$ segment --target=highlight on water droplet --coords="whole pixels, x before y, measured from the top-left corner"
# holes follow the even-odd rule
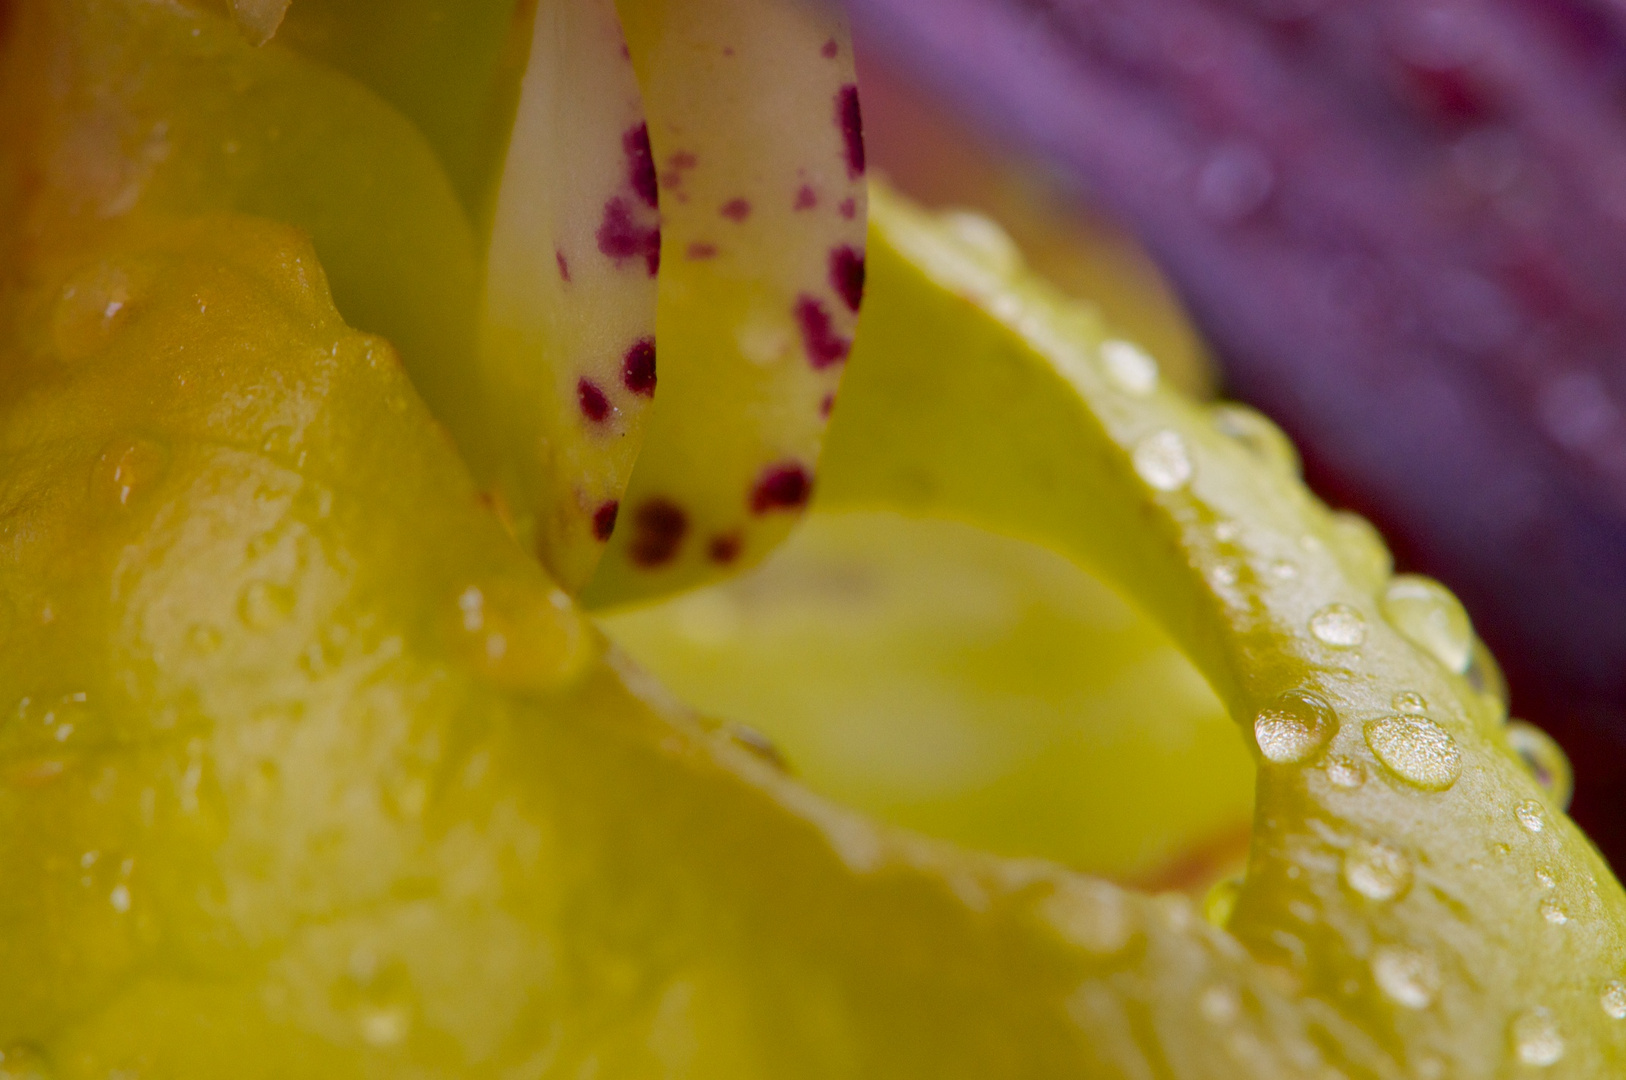
[[[1565,1056],[1566,1044],[1555,1018],[1547,1008],[1538,1006],[1521,1012],[1509,1024],[1509,1035],[1515,1055],[1523,1065],[1544,1068],[1556,1064]]]
[[[1380,762],[1390,771],[1409,784],[1431,791],[1444,791],[1455,783],[1461,772],[1461,754],[1452,737],[1433,721],[1423,716],[1388,716],[1369,721],[1364,728],[1365,740]]]
[[[1567,924],[1570,920],[1567,910],[1555,899],[1549,897],[1543,899],[1538,906],[1539,911],[1544,920],[1551,925],[1558,926]]]
[[[1337,648],[1352,648],[1363,644],[1366,634],[1366,625],[1363,616],[1351,606],[1340,603],[1332,603],[1318,610],[1310,619],[1309,626],[1312,636],[1324,644]]]
[[[939,220],[944,229],[959,242],[963,251],[999,276],[1013,276],[1024,265],[1020,248],[1003,227],[985,215],[965,210],[951,210],[942,214]]]
[[[1337,729],[1337,716],[1331,705],[1318,695],[1308,691],[1292,690],[1284,693],[1256,714],[1254,725],[1256,742],[1263,757],[1274,764],[1294,764],[1308,760],[1327,745]]]
[[[1037,904],[1037,915],[1066,941],[1089,952],[1102,956],[1115,955],[1124,949],[1134,937],[1137,927],[1134,913],[1117,888],[1104,882],[1068,877],[1058,882],[1054,891]]]
[[[1411,642],[1432,656],[1451,671],[1461,673],[1466,669],[1474,639],[1470,620],[1459,600],[1438,581],[1418,575],[1401,575],[1392,580],[1385,592],[1382,603],[1383,613],[1390,623]]]
[[[1335,756],[1328,761],[1325,769],[1328,779],[1334,786],[1348,790],[1359,788],[1365,781],[1365,769],[1359,761],[1343,756]]]
[[[1618,979],[1612,979],[1605,984],[1600,994],[1600,1004],[1606,1015],[1615,1020],[1626,1020],[1626,980]]]
[[[99,496],[118,507],[128,507],[162,478],[168,467],[168,455],[163,445],[151,439],[136,437],[113,442],[100,455],[96,466],[95,481]]]
[[[1522,720],[1514,720],[1506,727],[1505,732],[1510,746],[1531,775],[1560,809],[1568,809],[1573,792],[1573,772],[1569,761],[1561,747],[1543,730]]]
[[[458,592],[452,607],[452,619],[467,645],[466,653],[485,676],[506,688],[536,692],[552,690],[570,681],[584,668],[596,647],[597,639],[568,597],[541,580],[504,579],[469,585]]]
[[[1109,339],[1102,342],[1098,350],[1102,368],[1110,382],[1119,390],[1135,396],[1146,396],[1156,389],[1159,378],[1159,368],[1157,362],[1139,346],[1131,342],[1118,339]]]
[[[52,315],[52,340],[60,359],[72,363],[86,359],[110,343],[130,314],[137,290],[132,274],[124,267],[108,263],[99,263],[78,273],[62,288]]]
[[[1437,963],[1430,954],[1408,946],[1384,945],[1374,951],[1370,962],[1374,982],[1382,993],[1391,1000],[1407,1009],[1422,1010],[1432,1004],[1440,989],[1441,975]]]
[[[1194,474],[1194,469],[1185,440],[1178,432],[1166,429],[1146,436],[1134,447],[1133,460],[1136,473],[1150,486],[1158,491],[1173,492],[1187,486]]]
[[[1214,425],[1221,432],[1240,444],[1256,457],[1289,475],[1298,476],[1302,470],[1298,452],[1291,441],[1274,422],[1254,409],[1241,404],[1228,402],[1215,406],[1211,412]]]
[[[1383,843],[1370,841],[1359,841],[1346,851],[1343,860],[1343,875],[1346,882],[1354,891],[1373,901],[1385,902],[1395,900],[1409,888],[1412,878],[1411,864],[1405,855]]]
[[[1517,804],[1514,809],[1515,818],[1525,830],[1533,834],[1542,832],[1545,827],[1545,815],[1542,805],[1534,800],[1526,800]]]

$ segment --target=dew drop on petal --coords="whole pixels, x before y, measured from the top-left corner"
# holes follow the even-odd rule
[[[1545,817],[1543,809],[1540,803],[1534,800],[1526,800],[1518,803],[1514,810],[1515,817],[1523,828],[1533,834],[1542,832],[1545,827]]]
[[[1566,1048],[1565,1042],[1555,1019],[1549,1010],[1543,1007],[1536,1007],[1520,1013],[1511,1022],[1509,1032],[1515,1055],[1522,1064],[1535,1067],[1547,1067],[1557,1063],[1563,1058]]]
[[[1545,921],[1550,924],[1556,926],[1567,924],[1570,920],[1567,910],[1556,900],[1550,897],[1542,900],[1539,905],[1539,911]]]
[[[101,496],[107,501],[119,507],[128,507],[162,478],[168,466],[168,455],[163,446],[147,438],[136,438],[111,444],[100,456],[97,467],[97,485]]]
[[[1455,595],[1435,580],[1417,575],[1403,575],[1393,579],[1385,592],[1382,603],[1383,612],[1388,621],[1409,640],[1453,672],[1462,672],[1467,668],[1473,641],[1472,627],[1468,615]]]
[[[1336,714],[1330,704],[1317,695],[1306,691],[1289,691],[1279,696],[1274,702],[1256,713],[1254,732],[1261,753],[1267,760],[1277,764],[1293,764],[1307,760],[1327,744],[1337,729]]]
[[[1365,725],[1364,733],[1367,744],[1383,765],[1403,781],[1426,790],[1441,791],[1451,787],[1461,774],[1461,754],[1452,737],[1429,718],[1418,716],[1390,716],[1372,720]]]
[[[1437,963],[1429,954],[1410,947],[1388,945],[1377,948],[1372,956],[1371,965],[1374,981],[1383,994],[1402,1007],[1417,1010],[1427,1008],[1434,1000],[1440,988],[1441,976]]]
[[[1366,518],[1349,511],[1334,511],[1330,519],[1331,530],[1340,553],[1360,570],[1377,580],[1386,579],[1392,570],[1392,557],[1381,534]]]
[[[1345,854],[1343,861],[1343,876],[1350,887],[1366,898],[1381,902],[1392,900],[1404,893],[1410,884],[1412,875],[1410,862],[1403,854],[1382,843],[1362,841],[1352,846]]]
[[[1506,681],[1497,662],[1484,643],[1476,638],[1472,646],[1468,663],[1464,676],[1470,685],[1492,709],[1498,721],[1506,719],[1508,715],[1509,699]]]
[[[1108,339],[1099,346],[1099,354],[1102,368],[1110,382],[1120,391],[1137,396],[1149,395],[1156,387],[1160,376],[1157,362],[1140,347],[1131,342],[1117,339]]]
[[[1514,720],[1506,727],[1506,734],[1510,745],[1530,774],[1560,808],[1568,808],[1573,792],[1573,774],[1570,763],[1562,748],[1545,732],[1533,725],[1521,720]]]
[[[1237,905],[1243,885],[1243,879],[1240,875],[1223,879],[1212,886],[1204,898],[1202,909],[1206,921],[1215,926],[1222,927],[1227,925]]]
[[[1215,407],[1212,412],[1212,419],[1217,429],[1241,445],[1256,457],[1290,475],[1297,476],[1301,470],[1300,458],[1294,445],[1275,423],[1254,409],[1236,403],[1226,403]]]
[[[1427,711],[1427,701],[1422,695],[1414,691],[1402,691],[1395,694],[1392,699],[1391,704],[1395,711],[1399,713],[1417,715]]]
[[[1614,979],[1605,984],[1600,995],[1600,1003],[1603,1010],[1610,1018],[1617,1020],[1626,1020],[1626,980]]]
[[[1143,438],[1135,447],[1133,457],[1135,471],[1148,485],[1157,490],[1167,492],[1177,491],[1189,483],[1195,472],[1185,440],[1175,431],[1165,429]]]
[[[1329,780],[1334,786],[1348,790],[1359,788],[1365,782],[1365,770],[1358,761],[1338,755],[1329,760],[1326,767],[1326,773]]]
[[[1136,929],[1133,912],[1118,889],[1106,883],[1068,877],[1059,883],[1055,890],[1038,904],[1039,917],[1067,942],[1097,955],[1114,955],[1128,945]]]
[[[1347,604],[1335,603],[1321,608],[1310,619],[1309,626],[1312,636],[1324,644],[1338,648],[1352,648],[1361,645],[1365,641],[1366,631],[1365,619],[1357,610]]]

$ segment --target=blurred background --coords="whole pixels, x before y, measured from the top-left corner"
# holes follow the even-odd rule
[[[1568,749],[1578,775],[1573,813],[1619,868],[1626,865],[1626,142],[1626,7],[1602,0],[852,0],[871,160],[902,189],[930,205],[974,207],[1002,223],[1037,266],[1136,335],[1188,389],[1245,399],[1278,420],[1302,449],[1308,480],[1328,502],[1369,515],[1389,538],[1399,568],[1434,575],[1458,593],[1509,675],[1513,713],[1543,725]]]

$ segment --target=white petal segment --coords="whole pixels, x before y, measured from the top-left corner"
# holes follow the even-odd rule
[[[590,576],[615,526],[619,501],[636,459],[655,382],[656,275],[661,261],[658,196],[639,90],[612,0],[542,0],[536,11],[529,60],[496,204],[483,315],[481,359],[491,425],[472,454],[507,506],[515,527],[566,589],[578,589]]]
[[[810,497],[826,423],[852,340],[863,289],[866,208],[863,146],[850,37],[838,12],[789,0],[620,0],[621,15],[644,93],[662,200],[663,258],[660,304],[661,393],[625,503],[621,527],[587,596],[591,602],[613,603],[686,586],[755,561],[785,535]]]

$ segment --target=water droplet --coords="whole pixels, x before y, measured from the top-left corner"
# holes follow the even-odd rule
[[[1422,695],[1414,691],[1402,691],[1395,694],[1392,699],[1392,708],[1398,713],[1418,715],[1427,711],[1427,701]]]
[[[1535,1007],[1519,1014],[1512,1020],[1509,1030],[1515,1054],[1521,1063],[1535,1067],[1546,1067],[1555,1064],[1563,1058],[1566,1049],[1565,1042],[1555,1019],[1549,1010],[1543,1007]]]
[[[1339,552],[1356,570],[1365,574],[1374,582],[1387,579],[1392,569],[1392,557],[1381,534],[1366,518],[1349,511],[1334,511],[1330,518],[1331,531]]]
[[[261,630],[269,629],[285,621],[293,612],[296,598],[293,589],[263,581],[255,581],[247,585],[240,594],[238,608],[239,614],[244,623],[252,629]]]
[[[1224,543],[1234,542],[1240,535],[1240,527],[1233,521],[1222,521],[1214,526],[1214,535],[1216,539]]]
[[[1100,344],[1099,353],[1102,367],[1109,380],[1117,389],[1135,396],[1146,396],[1156,388],[1159,377],[1158,363],[1139,346],[1125,340],[1109,339]]]
[[[1567,910],[1557,901],[1552,898],[1544,898],[1539,905],[1539,911],[1545,921],[1550,924],[1557,926],[1567,924],[1570,920]]]
[[[1525,800],[1516,805],[1514,812],[1515,816],[1519,823],[1524,829],[1533,834],[1542,832],[1545,827],[1545,818],[1543,809],[1540,803],[1534,800]]]
[[[1261,754],[1269,761],[1278,764],[1293,764],[1307,760],[1325,746],[1338,728],[1335,710],[1323,699],[1309,691],[1287,691],[1256,715],[1254,731]]]
[[[70,363],[87,359],[109,343],[129,316],[137,290],[130,274],[125,268],[102,263],[79,274],[62,289],[52,316],[52,336],[59,358]]]
[[[1241,998],[1233,987],[1222,985],[1216,985],[1208,988],[1199,996],[1198,1007],[1204,1018],[1217,1025],[1231,1024],[1241,1013]]]
[[[1243,885],[1243,877],[1239,875],[1221,880],[1213,885],[1205,896],[1203,904],[1203,913],[1206,921],[1215,926],[1222,927],[1227,925],[1236,907]]]
[[[121,883],[115,886],[110,893],[109,901],[114,910],[120,913],[128,912],[131,905],[131,898],[130,891],[127,885]]]
[[[1600,995],[1600,1004],[1606,1014],[1614,1020],[1626,1020],[1626,981],[1615,979],[1606,983]]]
[[[1473,638],[1471,622],[1459,600],[1445,587],[1432,579],[1416,575],[1402,575],[1394,579],[1387,588],[1382,604],[1384,614],[1391,624],[1413,643],[1453,672],[1463,672],[1468,664]]]
[[[402,1004],[363,1006],[357,1013],[358,1029],[364,1041],[373,1047],[386,1048],[398,1045],[407,1037],[411,1021],[410,1011]]]
[[[159,481],[167,470],[168,454],[161,444],[145,437],[115,441],[103,451],[97,462],[95,483],[102,498],[120,507],[127,507]]]
[[[1356,760],[1341,756],[1337,756],[1329,760],[1326,767],[1326,773],[1329,780],[1334,786],[1348,790],[1359,788],[1365,782],[1365,771],[1363,766]]]
[[[1367,723],[1364,730],[1366,742],[1382,764],[1402,780],[1426,790],[1440,791],[1450,788],[1461,774],[1461,754],[1451,736],[1430,719],[1418,716],[1392,716],[1375,719]]]
[[[783,772],[789,772],[787,761],[773,741],[756,729],[744,724],[730,724],[723,729],[732,742]]]
[[[1176,431],[1162,430],[1143,438],[1136,446],[1133,453],[1134,468],[1143,481],[1155,489],[1166,492],[1176,491],[1187,485],[1193,477],[1194,469],[1185,441]]]
[[[1375,984],[1390,999],[1403,1007],[1416,1010],[1427,1008],[1434,1000],[1440,988],[1441,978],[1437,964],[1431,955],[1410,947],[1387,945],[1375,949],[1371,962],[1371,968]]]
[[[1118,889],[1106,883],[1070,877],[1058,882],[1056,889],[1037,904],[1038,915],[1066,941],[1089,952],[1103,956],[1114,955],[1126,947],[1135,933],[1134,914]]]
[[[1311,617],[1309,624],[1311,634],[1321,643],[1338,648],[1352,648],[1361,645],[1365,641],[1366,631],[1365,620],[1357,610],[1345,604],[1335,603],[1323,607]]]
[[[1292,443],[1276,424],[1254,409],[1236,403],[1226,403],[1214,407],[1211,414],[1217,429],[1240,444],[1259,459],[1293,476],[1299,475],[1301,468],[1299,456]]]
[[[1234,563],[1223,562],[1215,565],[1212,569],[1210,575],[1213,582],[1220,587],[1230,587],[1236,584],[1240,576],[1238,568]]]
[[[559,603],[557,593],[540,580],[510,579],[464,588],[456,597],[455,620],[471,645],[470,654],[476,666],[491,680],[510,689],[539,691],[557,688],[580,672],[595,648],[596,639],[577,609],[570,602]]]
[[[1356,892],[1374,901],[1384,902],[1393,900],[1405,892],[1411,883],[1412,872],[1410,863],[1403,854],[1382,843],[1362,841],[1352,846],[1345,854],[1343,861],[1343,872],[1345,880]]]
[[[988,217],[971,211],[955,210],[940,215],[940,223],[961,245],[963,250],[996,274],[1002,276],[1012,276],[1021,268],[1023,261],[1019,247],[1003,227]]]
[[[1551,871],[1546,868],[1538,868],[1535,872],[1535,877],[1539,886],[1545,889],[1550,890],[1556,887],[1556,879]]]
[[[1496,660],[1482,641],[1476,639],[1473,644],[1467,668],[1464,675],[1471,688],[1476,692],[1491,710],[1497,721],[1505,720],[1508,716],[1509,700],[1506,681]]]
[[[1268,565],[1268,573],[1275,581],[1289,581],[1298,577],[1298,569],[1292,562],[1286,559],[1275,559]]]
[[[1533,777],[1548,794],[1552,801],[1562,809],[1568,808],[1573,792],[1573,773],[1567,757],[1557,743],[1540,728],[1521,720],[1514,720],[1505,730],[1510,746]]]

